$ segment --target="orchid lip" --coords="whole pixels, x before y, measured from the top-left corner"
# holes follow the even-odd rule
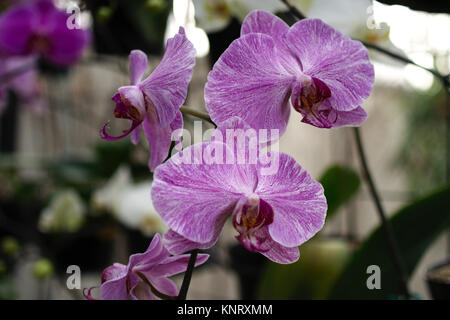
[[[132,124],[129,129],[123,131],[123,134],[122,134],[118,136],[112,136],[107,133],[106,129],[109,128],[110,124],[110,121],[106,122],[100,131],[100,137],[105,140],[111,141],[118,140],[127,136],[136,128],[140,125],[142,121],[137,122],[135,121],[132,122]]]
[[[323,119],[327,117],[327,116],[323,111],[319,109],[325,100],[331,97],[331,91],[327,84],[319,79],[314,77],[305,76],[300,79],[300,89],[293,108],[304,116],[304,122],[311,123],[311,120],[307,119],[313,118],[323,126],[328,127],[324,122],[329,122],[328,119]]]
[[[273,210],[264,200],[260,199],[258,195],[250,195],[245,202],[233,215],[233,225],[240,235],[236,236],[239,242],[250,251],[264,252],[269,249],[262,249],[262,244],[267,240],[264,236],[263,238],[260,233],[264,227],[266,227],[273,222]]]

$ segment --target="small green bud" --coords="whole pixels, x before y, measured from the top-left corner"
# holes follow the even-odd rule
[[[105,6],[101,6],[97,12],[97,20],[102,24],[108,22],[108,21],[111,17],[113,13],[113,11],[111,7]]]
[[[50,260],[49,260],[45,258],[41,258],[34,263],[32,272],[35,277],[40,280],[46,279],[52,275],[54,270],[53,265]]]
[[[162,0],[147,0],[145,4],[146,9],[151,11],[154,12],[159,12],[165,9],[166,5],[166,1]]]
[[[5,237],[4,237],[1,242],[1,251],[5,254],[11,257],[15,256],[19,251],[20,249],[20,245],[18,241],[14,238],[9,236]]]

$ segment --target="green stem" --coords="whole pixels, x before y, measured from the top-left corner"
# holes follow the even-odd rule
[[[395,238],[394,233],[384,210],[381,199],[375,186],[367,161],[361,137],[359,128],[355,127],[353,130],[357,147],[360,160],[369,190],[383,226],[394,266],[399,277],[399,287],[405,297],[411,297],[408,288],[408,274],[403,260],[400,254],[398,244]]]
[[[215,125],[214,123],[209,116],[209,115],[202,112],[197,111],[184,106],[181,106],[180,109],[181,112],[185,114],[186,114],[199,118],[208,122]]]

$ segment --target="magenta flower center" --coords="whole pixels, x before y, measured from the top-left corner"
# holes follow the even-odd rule
[[[263,228],[267,226],[273,222],[273,210],[269,205],[257,196],[251,196],[241,208],[233,214],[233,225],[239,234],[236,238],[250,251],[263,251],[262,246],[267,238],[264,234]]]
[[[116,100],[116,107],[114,111],[114,115],[116,118],[127,119],[140,122],[144,118],[144,114],[139,111],[137,107],[133,106],[131,102],[127,100],[124,96],[119,94],[119,101]]]
[[[307,114],[311,114],[318,118],[319,118],[318,114],[317,114],[319,106],[323,103],[323,101],[331,96],[331,91],[329,87],[322,81],[314,77],[306,77],[301,81],[301,86],[300,93],[294,106],[297,111],[304,115]]]
[[[27,49],[28,47],[28,52],[38,53],[41,54],[47,53],[49,52],[51,47],[51,43],[49,39],[44,35],[36,34],[32,36],[31,36],[28,42]]]

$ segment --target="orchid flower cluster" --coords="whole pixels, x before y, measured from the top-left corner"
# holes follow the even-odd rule
[[[37,70],[38,60],[42,59],[53,65],[61,67],[67,67],[73,64],[78,60],[90,41],[90,31],[83,29],[68,29],[67,24],[70,15],[56,7],[52,0],[34,0],[32,1],[19,1],[11,5],[0,17],[0,112],[5,108],[7,100],[7,89],[15,92],[21,100],[34,109],[42,110],[42,103],[37,78],[38,74]]]
[[[166,51],[160,64],[149,76],[143,79],[147,66],[147,56],[138,49],[130,53],[130,85],[120,87],[112,99],[115,103],[114,116],[130,121],[130,128],[116,138],[107,133],[108,122],[100,131],[102,138],[110,141],[131,135],[131,141],[137,144],[142,128],[150,146],[149,169],[155,173],[151,194],[155,209],[170,229],[162,237],[157,233],[145,254],[131,256],[128,266],[114,264],[103,272],[100,293],[101,299],[122,299],[159,298],[153,289],[168,295],[176,295],[176,288],[164,277],[185,270],[186,252],[196,249],[207,249],[215,244],[226,221],[230,218],[237,233],[236,239],[249,251],[261,253],[274,262],[286,264],[295,262],[299,257],[299,246],[315,235],[324,225],[327,208],[323,187],[316,181],[289,155],[276,151],[266,151],[277,135],[266,136],[255,144],[249,135],[242,139],[242,133],[251,130],[272,130],[285,131],[292,107],[303,116],[302,122],[320,128],[361,125],[368,116],[360,104],[370,95],[374,80],[374,70],[365,47],[318,19],[304,19],[289,27],[285,22],[267,11],[251,11],[243,22],[240,37],[233,42],[216,63],[209,74],[204,93],[207,112],[217,127],[211,140],[194,144],[175,154],[165,162],[172,140],[179,141],[183,121],[180,108],[185,100],[195,61],[195,49],[186,37],[183,27],[173,38],[168,40]],[[278,158],[278,169],[267,171],[267,163],[262,158]],[[196,263],[203,263],[208,257],[203,254]],[[258,161],[251,160],[256,153]]]

